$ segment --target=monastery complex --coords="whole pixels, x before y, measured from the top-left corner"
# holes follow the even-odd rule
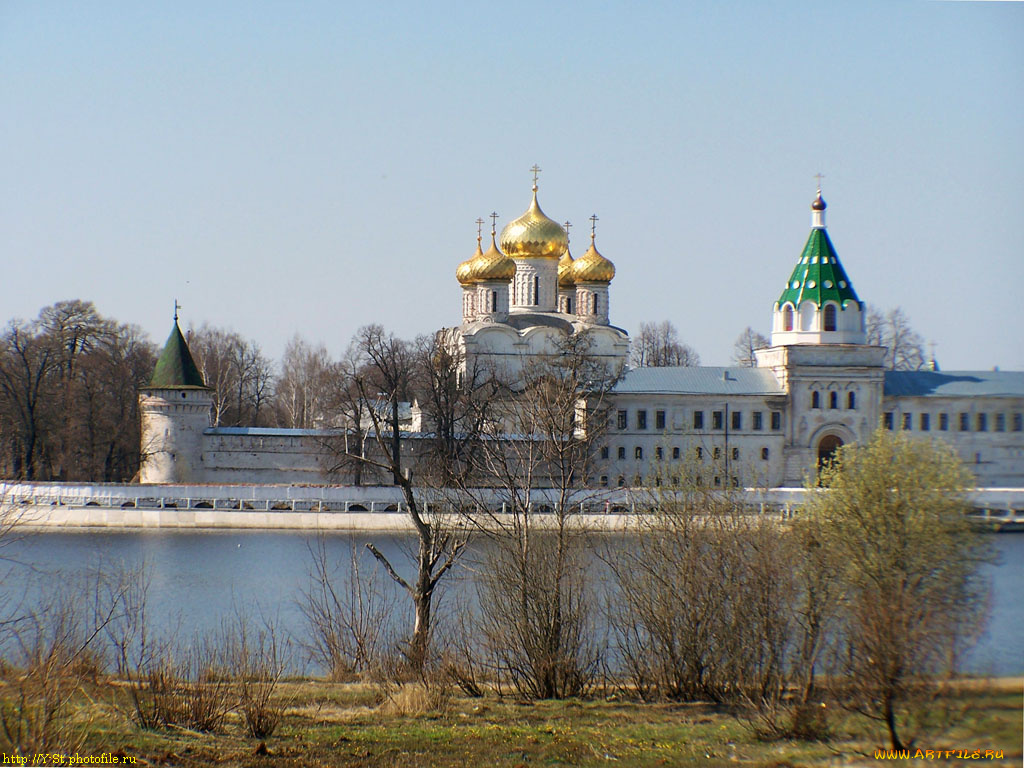
[[[459,348],[467,365],[488,365],[514,374],[533,357],[552,353],[567,336],[586,332],[594,356],[625,372],[613,392],[612,420],[600,452],[600,474],[590,481],[606,488],[641,485],[653,461],[708,461],[721,468],[713,482],[725,486],[796,487],[841,445],[865,441],[878,426],[952,444],[983,487],[1024,488],[1024,372],[927,370],[893,371],[884,369],[885,348],[867,343],[865,308],[825,228],[826,204],[819,191],[811,206],[811,231],[791,270],[780,263],[778,292],[764,297],[766,314],[771,311],[770,346],[756,351],[756,367],[672,367],[627,369],[629,334],[612,324],[614,264],[598,251],[594,230],[587,251],[573,259],[566,229],[541,211],[535,181],[528,210],[497,233],[493,225],[487,250],[478,236],[477,252],[455,269],[462,292],[461,325],[443,331]],[[143,426],[141,483],[253,483],[322,484],[332,482],[324,472],[321,448],[326,431],[210,427],[211,398],[176,322],[149,386],[140,393]],[[407,440],[423,430],[412,409]]]

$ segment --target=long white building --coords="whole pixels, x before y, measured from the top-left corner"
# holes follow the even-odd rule
[[[627,488],[648,482],[653,461],[685,470],[706,465],[709,482],[719,485],[796,487],[842,444],[864,441],[880,426],[952,443],[983,487],[1024,487],[1024,372],[982,371],[886,371],[885,348],[867,343],[865,309],[829,237],[825,222],[826,204],[819,192],[812,204],[811,232],[771,309],[771,346],[756,352],[756,367],[643,368],[626,371],[614,392],[612,419],[593,484]],[[461,324],[446,331],[470,364],[483,363],[513,373],[530,357],[554,351],[566,335],[587,332],[594,354],[612,366],[625,366],[629,349],[628,334],[611,323],[611,290],[616,266],[598,251],[593,229],[588,250],[575,260],[569,252],[567,230],[540,210],[536,182],[528,210],[497,233],[492,226],[490,247],[484,252],[480,236],[475,253],[455,269],[462,292]],[[307,430],[210,427],[211,398],[176,323],[149,385],[140,394],[143,425],[141,482],[146,483],[330,483],[322,458],[325,433]]]

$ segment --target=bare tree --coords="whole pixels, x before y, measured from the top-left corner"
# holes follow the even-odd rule
[[[922,337],[911,327],[909,319],[899,306],[884,312],[876,307],[869,305],[867,310],[866,327],[868,343],[887,347],[886,366],[891,370],[920,370],[926,367],[927,360]]]
[[[270,417],[265,407],[271,396],[272,367],[255,342],[246,340],[236,332],[204,325],[188,331],[188,343],[199,370],[213,397],[212,421],[214,426],[250,426],[268,422]]]
[[[14,477],[30,480],[38,479],[40,444],[44,430],[43,417],[47,393],[45,388],[51,373],[57,363],[52,348],[32,326],[19,321],[12,321],[0,342],[0,388],[4,396],[4,415],[9,427],[7,433]]]
[[[700,362],[699,354],[690,346],[679,341],[678,332],[674,325],[667,320],[660,323],[642,322],[638,334],[633,338],[630,353],[630,366],[637,367],[699,366]]]
[[[736,365],[744,367],[753,367],[757,366],[755,351],[770,346],[769,339],[748,326],[735,341],[733,349],[733,360]]]
[[[360,551],[353,538],[350,542],[348,562],[340,567],[332,565],[323,535],[310,548],[309,586],[302,592],[298,607],[307,623],[305,647],[311,659],[328,672],[332,679],[340,680],[366,672],[382,652],[388,636],[389,616],[393,609],[393,595],[375,574],[366,574],[360,564]]]
[[[510,387],[487,423],[487,431],[481,443],[481,472],[489,492],[478,497],[475,521],[490,539],[478,581],[480,611],[479,624],[490,665],[511,682],[520,695],[540,698],[563,697],[585,693],[596,674],[601,654],[594,630],[596,614],[587,533],[579,514],[582,507],[595,504],[600,493],[589,487],[589,479],[596,473],[595,450],[607,428],[609,396],[618,374],[591,354],[591,340],[584,332],[565,338],[552,354],[524,361],[521,376]],[[464,488],[466,494],[480,493],[474,488]]]
[[[138,468],[138,432],[137,389],[151,374],[154,357],[153,347],[135,326],[122,325],[100,316],[90,302],[66,301],[43,309],[33,323],[13,322],[0,340],[0,434],[5,435],[0,447],[0,464],[9,476],[34,479],[114,481],[130,479]]]
[[[451,525],[444,517],[428,507],[426,489],[417,485],[413,470],[404,457],[400,417],[402,403],[408,400],[412,391],[411,380],[417,370],[413,345],[388,333],[378,324],[360,328],[354,340],[362,359],[353,376],[352,385],[362,401],[371,405],[366,410],[373,427],[370,434],[375,450],[347,454],[347,458],[389,473],[392,483],[401,489],[407,514],[416,534],[415,573],[412,579],[405,579],[381,551],[372,544],[366,545],[390,576],[412,598],[414,621],[406,655],[411,668],[421,674],[428,659],[435,591],[440,581],[450,570],[463,550],[467,540],[465,532]]]
[[[277,381],[276,394],[278,409],[278,425],[287,428],[313,429],[325,427],[331,419],[330,400],[334,387],[333,382],[338,372],[324,345],[312,346],[296,334],[286,346],[281,363],[281,372]]]

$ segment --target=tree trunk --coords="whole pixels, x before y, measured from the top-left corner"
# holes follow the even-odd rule
[[[892,750],[902,750],[903,746],[898,736],[893,701],[891,696],[887,696],[884,705],[884,711],[885,721],[889,732],[891,743]]]

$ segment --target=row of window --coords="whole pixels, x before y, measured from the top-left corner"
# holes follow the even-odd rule
[[[636,475],[633,479],[632,486],[639,487],[645,484],[644,480],[640,475]],[[603,474],[600,478],[600,485],[606,488],[609,484],[609,477]],[[714,487],[722,487],[722,478],[719,476],[714,476],[712,480]],[[703,486],[703,478],[697,474],[693,479],[696,486]],[[625,487],[626,481],[623,476],[618,476],[617,483],[618,488]],[[730,480],[732,487],[739,487],[739,477],[733,476]],[[659,488],[662,484],[662,479],[656,475],[653,480],[653,485]],[[673,486],[679,486],[680,481],[679,477],[671,477],[669,479]]]
[[[643,446],[635,446],[633,453],[634,460],[643,460],[644,456]],[[626,446],[617,446],[617,460],[626,460],[627,450]],[[715,445],[712,449],[711,456],[716,461],[722,458],[722,448]],[[697,446],[695,450],[695,457],[699,460],[703,460],[706,452],[702,446]],[[681,457],[681,448],[675,445],[672,449],[672,459],[678,461]],[[731,452],[731,459],[737,462],[740,458],[740,451],[739,447],[732,447]],[[606,460],[610,458],[610,446],[602,446],[601,451],[601,458]],[[664,460],[664,447],[658,446],[655,450],[655,459]],[[761,447],[761,459],[767,461],[770,457],[770,451],[768,447]]]
[[[1007,417],[1005,413],[990,414],[986,413],[977,413],[972,426],[971,414],[962,411],[958,416],[958,431],[964,432],[971,431],[985,432],[990,430],[990,423],[994,432],[1007,432]],[[917,429],[921,431],[930,431],[932,427],[932,413],[918,413],[917,418]],[[950,431],[950,413],[938,413],[937,427],[938,431]],[[1017,432],[1024,430],[1024,414],[1018,413],[1012,413],[1011,430]],[[902,429],[909,431],[915,429],[914,413],[902,413]],[[884,425],[886,429],[891,430],[895,429],[895,412],[889,411],[884,414]],[[990,422],[990,416],[994,417]]]
[[[835,391],[828,392],[828,408],[832,410],[839,409],[839,393]],[[817,409],[822,408],[821,392],[814,390],[811,394],[811,409]],[[856,410],[856,399],[855,392],[851,391],[847,393],[846,406],[848,410]]]
[[[711,430],[722,431],[725,427],[727,412],[730,417],[731,429],[736,431],[743,430],[744,416],[743,411],[730,411],[716,410],[711,412]],[[765,422],[763,411],[752,411],[750,429],[754,431],[763,431]],[[636,411],[636,430],[648,430],[648,412],[642,409]],[[705,411],[693,411],[693,430],[700,431],[705,430]],[[782,411],[770,411],[770,430],[777,431],[782,430]],[[654,429],[662,432],[666,427],[666,410],[655,410]],[[616,424],[619,430],[628,430],[629,415],[627,410],[618,410]]]

